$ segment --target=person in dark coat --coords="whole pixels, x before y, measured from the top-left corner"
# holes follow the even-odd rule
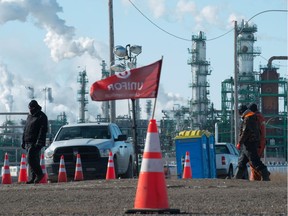
[[[32,100],[29,104],[28,108],[30,112],[27,118],[23,133],[22,142],[22,148],[27,150],[27,161],[29,165],[31,174],[31,179],[26,184],[39,183],[44,176],[42,169],[40,165],[40,159],[41,149],[45,146],[46,140],[46,136],[48,129],[48,121],[47,117],[45,113],[41,111],[42,107],[38,103],[36,100]]]
[[[258,154],[258,149],[260,141],[260,137],[259,126],[255,113],[248,109],[246,105],[241,105],[239,109],[239,115],[241,116],[242,120],[240,129],[239,140],[237,147],[240,151],[240,155],[238,161],[238,168],[235,174],[235,179],[242,179],[248,162],[255,170],[261,174],[263,181],[270,181],[270,173],[267,168],[262,162]]]

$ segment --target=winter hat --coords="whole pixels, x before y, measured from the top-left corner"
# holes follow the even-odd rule
[[[31,100],[31,102],[29,104],[29,109],[34,108],[41,108],[41,107],[36,100]]]
[[[253,112],[259,111],[258,110],[257,105],[254,103],[253,103],[249,105],[249,109]]]
[[[238,110],[240,115],[241,115],[249,108],[245,105],[241,105]]]

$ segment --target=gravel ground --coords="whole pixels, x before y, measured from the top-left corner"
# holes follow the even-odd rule
[[[0,185],[0,215],[83,215],[132,215],[125,212],[134,208],[134,202],[138,179],[117,179],[115,180],[96,180],[76,182],[29,185],[15,183],[8,185]],[[281,215],[287,215],[287,177],[285,176],[280,178],[276,176],[269,182],[251,182],[244,180],[216,179],[191,179],[187,180],[174,178],[170,179],[166,179],[167,190],[168,194],[169,210],[176,209],[180,211],[180,215]]]

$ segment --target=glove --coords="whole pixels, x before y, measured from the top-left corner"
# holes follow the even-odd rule
[[[239,151],[241,148],[241,147],[240,143],[237,143],[236,147]]]
[[[24,149],[27,149],[25,147],[25,143],[22,143],[21,145],[22,149],[26,150]]]

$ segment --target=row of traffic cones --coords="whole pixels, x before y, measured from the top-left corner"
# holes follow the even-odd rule
[[[80,181],[84,180],[84,176],[83,176],[81,160],[80,154],[77,154],[76,163],[74,179],[74,181]],[[58,183],[65,182],[67,182],[67,177],[65,165],[64,158],[63,154],[60,159],[60,163],[58,175]]]
[[[21,158],[19,175],[18,178],[18,183],[26,183],[28,180],[28,175],[26,159],[26,155],[24,154],[22,154]],[[2,179],[2,184],[12,184],[12,179],[10,171],[9,164],[8,154],[6,152],[5,155],[3,170]],[[44,161],[44,156],[45,155],[41,154],[41,158],[40,163],[42,170],[43,174],[45,175],[39,183],[48,183],[48,177]]]
[[[114,167],[113,155],[111,151],[109,153],[108,165],[107,166],[106,179],[116,179],[116,175]],[[76,166],[75,171],[74,181],[80,181],[84,180],[82,169],[80,154],[77,154]],[[67,176],[65,167],[64,156],[62,155],[60,159],[60,164],[58,176],[58,182],[67,182]]]
[[[27,168],[26,155],[22,154],[21,158],[19,175],[18,178],[18,183],[26,183],[28,180],[28,173]],[[10,171],[9,164],[8,154],[6,152],[4,162],[2,177],[2,184],[12,184],[12,179]],[[79,181],[84,180],[82,169],[80,154],[77,154],[77,156],[76,165],[74,181]],[[64,156],[62,154],[60,161],[59,171],[58,178],[58,182],[67,182],[67,178],[64,160]],[[45,164],[44,158],[44,154],[41,154],[40,165],[42,169],[44,176],[39,183],[48,183],[48,176]]]

